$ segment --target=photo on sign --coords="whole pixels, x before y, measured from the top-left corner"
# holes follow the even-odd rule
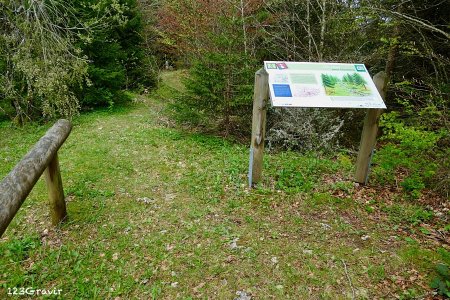
[[[321,78],[323,86],[325,89],[326,95],[331,96],[358,96],[362,97],[367,96],[371,96],[372,92],[368,86],[368,82],[358,73],[346,73],[342,75],[321,74]]]

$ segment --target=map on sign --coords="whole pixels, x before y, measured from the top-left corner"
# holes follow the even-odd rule
[[[269,75],[269,85],[271,102],[273,106],[292,107],[322,107],[345,108],[386,108],[385,104],[365,66],[361,64],[318,63],[294,62],[264,61],[265,69]]]

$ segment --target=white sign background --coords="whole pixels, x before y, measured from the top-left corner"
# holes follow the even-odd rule
[[[272,105],[278,107],[319,107],[342,108],[378,108],[385,109],[386,106],[365,66],[361,64],[321,63],[297,62],[265,61],[264,64],[265,69],[269,75],[269,86]]]

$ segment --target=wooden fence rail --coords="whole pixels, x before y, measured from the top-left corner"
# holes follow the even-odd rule
[[[53,224],[56,225],[65,219],[67,214],[58,159],[58,151],[67,138],[71,131],[72,127],[71,123],[67,120],[58,120],[38,142],[34,147],[15,167],[0,183],[0,237],[1,237],[41,175],[45,172],[45,179],[49,193],[50,207],[50,212]]]

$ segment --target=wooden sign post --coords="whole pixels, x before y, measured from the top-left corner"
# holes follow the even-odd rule
[[[265,67],[255,72],[255,82],[253,104],[252,131],[248,177],[250,187],[261,181],[262,176],[264,148],[266,128],[266,113],[269,97],[273,106],[292,107],[361,108],[368,109],[364,124],[356,166],[355,181],[362,184],[367,183],[371,160],[376,141],[379,117],[386,107],[383,101],[386,95],[387,79],[385,72],[380,72],[371,79],[365,66],[361,64],[335,64],[313,63],[277,62],[265,62]]]
[[[268,74],[263,67],[255,73],[255,82],[253,106],[252,127],[252,133],[250,151],[249,173],[248,177],[249,181],[249,186],[251,187],[253,183],[257,183],[261,180],[263,165],[263,160],[266,126],[266,112],[269,96],[269,91]]]
[[[362,184],[367,184],[370,168],[371,160],[373,155],[373,151],[375,147],[379,121],[382,111],[381,109],[368,109],[364,122],[359,151],[356,164],[355,181]],[[380,72],[375,75],[373,79],[378,91],[384,100],[387,87],[387,77],[385,72]]]

